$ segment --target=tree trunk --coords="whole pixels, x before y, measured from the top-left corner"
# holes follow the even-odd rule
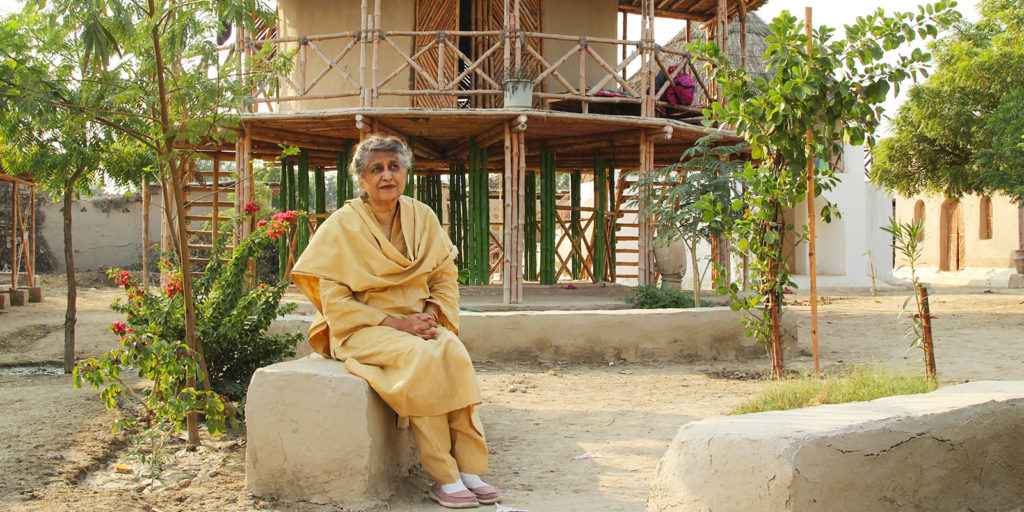
[[[65,184],[63,194],[63,204],[62,211],[63,223],[64,253],[66,265],[67,295],[67,301],[64,326],[64,356],[63,361],[65,374],[70,374],[75,367],[75,328],[77,320],[77,284],[75,272],[74,255],[72,231],[72,208],[74,185],[83,173],[85,169],[79,169]]]
[[[150,189],[147,176],[142,178],[141,192],[142,196],[142,285],[144,289],[148,289],[150,284],[149,277],[149,248],[150,242],[149,233],[150,211]]]
[[[698,267],[698,258],[696,252],[697,244],[697,240],[695,237],[692,242],[687,242],[688,249],[690,254],[693,289],[694,302],[695,302],[694,308],[701,308],[701,293],[702,281],[699,268]]]

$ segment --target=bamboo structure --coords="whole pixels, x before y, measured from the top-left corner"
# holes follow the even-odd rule
[[[32,287],[37,286],[35,254],[35,183],[29,179],[0,173],[0,182],[8,182],[11,186],[11,201],[10,205],[11,217],[6,220],[9,224],[10,248],[10,290],[16,290],[20,287]],[[22,187],[27,188],[28,193],[27,204],[21,202]],[[23,272],[28,282],[23,284],[19,281],[19,277]],[[27,213],[23,211],[27,205]]]
[[[709,132],[721,132],[723,145],[740,141],[729,131],[702,126],[700,107],[677,107],[681,119],[658,118],[658,110],[669,107],[658,99],[668,85],[655,89],[655,74],[690,73],[706,95],[710,90],[686,51],[659,46],[654,40],[654,16],[666,16],[714,25],[756,9],[765,1],[619,0],[616,15],[641,14],[640,32],[631,41],[623,23],[622,34],[563,31],[563,20],[548,15],[540,0],[411,0],[409,21],[387,17],[381,0],[352,0],[346,8],[359,13],[339,21],[331,33],[265,32],[236,44],[237,55],[250,54],[260,66],[257,50],[266,45],[294,53],[293,66],[274,91],[254,91],[253,103],[262,107],[244,112],[238,144],[200,149],[215,154],[235,152],[237,209],[253,197],[252,159],[278,159],[282,143],[300,148],[300,155],[282,160],[279,206],[283,209],[309,210],[309,171],[314,172],[314,210],[309,218],[320,220],[327,215],[324,172],[337,171],[338,208],[355,194],[349,170],[353,142],[379,132],[407,140],[414,160],[405,191],[447,216],[448,234],[459,251],[457,266],[470,269],[470,284],[487,285],[501,278],[505,303],[521,302],[524,280],[553,285],[561,279],[601,281],[633,278],[628,268],[635,265],[638,284],[654,282],[651,220],[623,207],[628,196],[649,192],[632,190],[619,169],[635,169],[639,174],[677,161],[680,154]],[[503,85],[508,72],[534,69],[532,109],[503,109]],[[306,18],[293,18],[295,10],[313,8],[308,1],[282,0],[278,6],[284,23],[278,30],[298,30]],[[314,225],[300,225],[280,262],[283,276],[289,261],[302,251]],[[500,197],[502,233],[490,229],[491,196]],[[585,207],[584,176],[593,168],[594,207]],[[556,174],[570,172],[568,190],[558,190]],[[639,84],[627,79],[625,70],[639,64]],[[500,193],[490,188],[491,175],[500,175]],[[673,61],[683,64],[668,72]],[[558,202],[568,192],[567,205]],[[608,96],[607,88],[622,93]]]

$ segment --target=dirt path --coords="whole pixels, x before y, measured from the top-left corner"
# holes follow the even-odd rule
[[[508,505],[534,511],[642,511],[655,465],[680,426],[692,420],[724,414],[763,388],[765,382],[751,377],[766,369],[766,360],[678,365],[642,365],[586,366],[571,364],[516,365],[479,362],[478,373],[485,401],[482,412],[492,454],[490,479],[502,487]],[[216,439],[193,454],[179,452],[159,482],[113,470],[113,462],[131,462],[108,429],[114,414],[104,410],[93,391],[73,391],[69,376],[0,374],[0,509],[37,511],[52,510],[227,511],[266,510],[321,512],[337,509],[305,503],[274,502],[251,497],[244,490],[244,434],[238,433]],[[943,380],[1024,379],[1024,293],[973,293],[943,291],[935,297],[937,367]],[[833,298],[820,308],[822,365],[826,367],[876,363],[912,372],[921,372],[919,350],[906,351],[902,324],[896,318],[902,295]],[[44,303],[0,312],[0,364],[60,359],[63,300],[53,292]],[[81,294],[79,357],[97,355],[116,343],[106,329],[117,316],[105,309],[118,292],[101,288]],[[407,511],[439,511],[425,496],[426,477],[421,474],[408,480],[397,496],[376,510]],[[792,368],[810,370],[809,355],[788,354],[786,363]],[[809,351],[809,329],[801,325],[801,345]],[[795,306],[798,316],[806,323],[809,307]],[[585,453],[597,454],[597,458],[575,459]]]

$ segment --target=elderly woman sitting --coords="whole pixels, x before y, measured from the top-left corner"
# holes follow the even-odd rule
[[[374,136],[365,140],[356,149],[351,166],[364,193],[360,199],[349,200],[318,228],[305,251],[296,263],[290,277],[319,310],[308,334],[312,348],[322,355],[343,361],[349,372],[364,379],[400,417],[400,426],[411,425],[423,466],[434,480],[429,497],[448,508],[469,508],[501,501],[500,491],[480,479],[487,469],[488,457],[483,429],[475,407],[482,402],[470,356],[457,336],[459,323],[459,294],[455,261],[456,250],[429,206],[403,195],[410,159],[409,150],[401,140]]]

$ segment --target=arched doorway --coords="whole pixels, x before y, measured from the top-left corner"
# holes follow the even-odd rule
[[[940,270],[948,271],[953,270],[962,270],[965,266],[965,239],[963,215],[959,201],[948,200],[943,203],[941,212],[940,239]]]

